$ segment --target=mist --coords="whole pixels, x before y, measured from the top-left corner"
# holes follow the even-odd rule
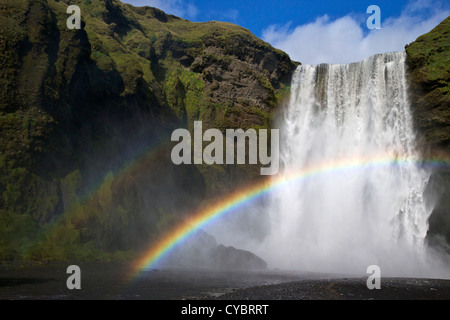
[[[431,277],[450,278],[447,254],[429,246],[427,241],[428,221],[436,201],[436,195],[427,187],[433,169],[419,165],[420,156],[413,127],[405,76],[405,52],[376,55],[358,63],[343,65],[300,66],[294,75],[290,100],[282,112],[277,125],[281,130],[280,159],[282,164],[281,175],[288,177],[302,168],[327,166],[335,169],[293,182],[282,188],[275,189],[269,194],[224,217],[206,230],[217,238],[219,242],[249,250],[267,261],[269,268],[339,274],[364,275],[368,266],[379,265],[384,276]],[[341,168],[336,165],[343,159],[347,162],[356,159],[363,159],[360,164]]]

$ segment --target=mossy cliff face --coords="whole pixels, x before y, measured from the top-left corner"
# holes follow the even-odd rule
[[[450,16],[428,33],[419,37],[416,41],[406,46],[407,60],[409,67],[409,79],[411,99],[414,119],[420,142],[425,158],[450,159],[450,27]],[[431,177],[429,191],[438,196],[435,208],[430,218],[429,241],[435,244],[441,243],[442,238],[450,245],[450,173],[448,169],[441,168],[436,170]]]
[[[280,100],[288,91],[291,75],[297,65],[284,53],[272,47],[241,27],[221,22],[193,23],[149,7],[136,8],[114,0],[47,1],[43,0],[1,0],[0,8],[0,259],[25,258],[29,259],[114,258],[118,254],[105,256],[104,252],[133,249],[152,240],[202,201],[259,176],[258,166],[173,166],[170,159],[171,146],[160,142],[168,141],[174,128],[192,128],[194,120],[203,120],[203,128],[267,128],[271,126],[272,113]],[[76,4],[81,8],[82,30],[69,30],[66,25],[68,4]]]

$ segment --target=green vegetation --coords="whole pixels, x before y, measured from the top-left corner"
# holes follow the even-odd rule
[[[450,104],[450,71],[449,67],[450,55],[450,17],[449,17],[427,34],[421,36],[414,42],[406,46],[407,60],[410,67],[410,74],[411,90],[413,94],[414,110],[415,114],[416,124],[419,129],[424,135],[425,143],[435,145],[448,146],[450,142],[450,111],[448,107]]]
[[[105,259],[128,256],[122,253],[144,246],[182,218],[181,208],[188,212],[208,195],[224,193],[239,182],[257,178],[258,167],[235,168],[222,166],[187,168],[173,168],[163,148],[125,174],[116,174],[129,161],[139,155],[139,150],[154,144],[159,135],[170,135],[171,128],[182,126],[192,128],[193,120],[203,120],[204,127],[233,128],[262,128],[271,126],[271,112],[276,106],[276,97],[289,82],[291,73],[296,66],[285,53],[274,49],[241,27],[221,22],[194,23],[168,15],[155,8],[133,8],[118,1],[104,0],[69,1],[81,7],[83,23],[83,30],[67,30],[66,25],[68,1],[42,0],[6,0],[0,9],[0,87],[5,89],[0,91],[0,220],[0,259],[59,260],[71,259]]]

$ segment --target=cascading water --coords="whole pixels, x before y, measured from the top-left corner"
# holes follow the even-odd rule
[[[292,269],[340,273],[365,273],[368,266],[374,264],[380,266],[383,275],[429,276],[429,258],[426,251],[425,237],[428,229],[428,218],[433,207],[427,204],[423,196],[430,173],[416,165],[417,152],[407,94],[407,86],[405,76],[405,52],[375,55],[361,62],[344,65],[301,65],[294,74],[290,101],[280,125],[281,133],[280,160],[283,167],[281,174],[287,176],[303,168],[325,166],[332,169],[319,172],[308,179],[303,179],[273,193],[269,209],[271,230],[261,247],[255,251],[275,267]],[[354,159],[365,159],[360,165],[352,166]],[[389,163],[376,159],[389,159]]]

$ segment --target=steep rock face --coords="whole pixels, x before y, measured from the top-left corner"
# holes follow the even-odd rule
[[[270,126],[272,112],[280,98],[288,91],[291,75],[297,65],[284,53],[273,48],[241,27],[221,22],[193,23],[149,7],[136,8],[115,0],[2,0],[0,6],[0,258],[63,259],[71,257],[89,258],[98,254],[97,249],[109,251],[130,249],[150,241],[177,221],[182,213],[187,213],[206,197],[218,194],[258,176],[258,166],[173,166],[170,159],[171,144],[167,142],[173,129],[183,127],[192,129],[193,120],[203,120],[203,128],[266,128]],[[69,30],[66,25],[68,4],[77,4],[81,8],[82,30]]]
[[[407,62],[410,68],[409,80],[410,80],[412,100],[416,126],[423,135],[423,143],[430,147],[432,152],[448,152],[450,143],[450,70],[449,66],[450,56],[450,17],[448,17],[430,32],[417,38],[417,40],[406,47],[407,57]]]
[[[428,237],[431,243],[437,245],[442,243],[441,239],[445,239],[450,245],[450,172],[448,166],[450,159],[450,70],[449,66],[450,58],[450,17],[448,17],[431,31],[421,36],[414,42],[406,46],[407,60],[409,67],[409,79],[413,112],[416,127],[419,134],[420,143],[426,158],[430,158],[447,161],[447,167],[443,166],[436,168],[431,178],[429,190],[438,196],[437,201],[429,222],[430,226]]]

